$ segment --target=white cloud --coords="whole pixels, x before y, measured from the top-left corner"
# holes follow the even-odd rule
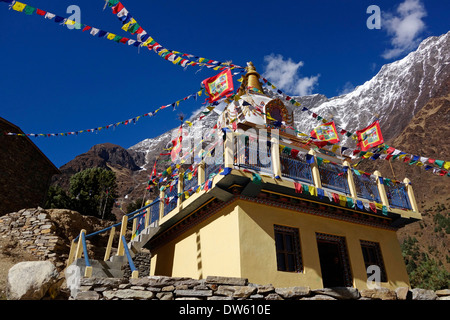
[[[354,91],[355,87],[351,82],[347,81],[344,85],[342,89],[338,92],[340,94],[338,95],[343,95],[351,92]]]
[[[414,49],[419,44],[421,40],[420,36],[421,32],[425,30],[426,26],[422,19],[427,15],[424,5],[422,4],[420,0],[406,0],[397,7],[396,14],[388,13],[383,13],[382,27],[386,29],[387,33],[392,37],[391,42],[392,48],[385,51],[382,55],[383,58],[388,59],[396,58],[397,57],[404,53]]]
[[[304,62],[300,61],[296,63],[290,58],[285,60],[281,54],[276,55],[272,54],[264,57],[264,60],[266,64],[263,76],[279,88],[289,94],[302,96],[311,94],[314,88],[318,83],[319,75],[308,77],[299,77],[298,72],[300,68],[304,65]]]

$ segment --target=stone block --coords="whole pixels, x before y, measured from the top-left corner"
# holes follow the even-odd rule
[[[208,297],[212,296],[212,290],[182,290],[176,289],[174,292],[176,297]]]
[[[326,288],[316,289],[312,291],[314,294],[318,294],[325,295],[332,297],[339,300],[357,299],[361,296],[360,295],[357,289],[352,287],[335,287],[331,288]]]
[[[245,278],[229,277],[212,276],[208,276],[206,279],[206,284],[211,284],[239,286],[246,286],[248,283],[248,279]]]
[[[436,300],[438,297],[436,293],[432,290],[423,289],[419,288],[414,288],[416,289],[412,289],[412,299],[415,300]]]
[[[217,295],[225,296],[229,296],[235,298],[247,298],[251,295],[255,293],[257,291],[257,287],[243,286],[236,286],[220,285],[215,293]]]
[[[275,292],[283,298],[286,299],[293,299],[303,297],[310,295],[311,291],[309,287],[287,287],[285,288],[277,288],[276,287]]]
[[[364,289],[360,291],[361,297],[370,298],[370,299],[379,300],[397,300],[397,297],[396,292],[387,288],[377,288],[375,289]]]

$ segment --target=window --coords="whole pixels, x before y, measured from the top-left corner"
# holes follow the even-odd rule
[[[365,265],[366,271],[369,266],[374,265],[378,266],[380,268],[380,272],[381,282],[387,282],[387,278],[379,244],[379,243],[361,240],[361,246]],[[366,276],[370,276],[369,272]]]
[[[277,266],[277,271],[296,272],[302,272],[302,265],[300,249],[299,232],[297,228],[286,227],[284,226],[274,225],[275,243],[276,248]]]

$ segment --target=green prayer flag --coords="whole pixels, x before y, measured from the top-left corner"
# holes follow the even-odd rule
[[[302,184],[303,192],[304,193],[310,194],[309,193],[309,186],[305,184]]]
[[[352,208],[354,207],[354,203],[352,198],[348,197],[347,198],[347,207]]]
[[[31,6],[27,5],[26,6],[23,12],[28,15],[32,15],[36,10],[37,9]]]
[[[317,162],[318,166],[321,166],[323,162],[323,159],[319,157],[316,157]]]
[[[108,6],[111,7],[116,6],[119,2],[119,0],[109,0],[108,2]]]
[[[135,33],[139,28],[141,26],[137,23],[133,23],[135,24],[131,24],[128,29],[127,31],[131,33]]]
[[[444,160],[435,160],[435,164],[436,164],[440,167],[438,168],[442,168],[443,163],[444,165]]]
[[[252,173],[253,175],[253,177],[252,182],[256,184],[261,184],[262,179],[260,175],[256,173]]]
[[[122,39],[122,37],[117,35],[116,35],[113,40],[113,41],[118,42]]]

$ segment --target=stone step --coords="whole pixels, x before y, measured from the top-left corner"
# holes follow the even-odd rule
[[[90,259],[89,262],[92,267],[92,277],[105,278],[122,278],[123,276],[122,265],[123,267],[123,259],[112,259],[115,261],[110,261],[96,260]],[[84,275],[86,266],[85,259],[81,258],[74,261],[73,265],[80,267],[81,275]],[[122,256],[118,258],[123,258]]]

